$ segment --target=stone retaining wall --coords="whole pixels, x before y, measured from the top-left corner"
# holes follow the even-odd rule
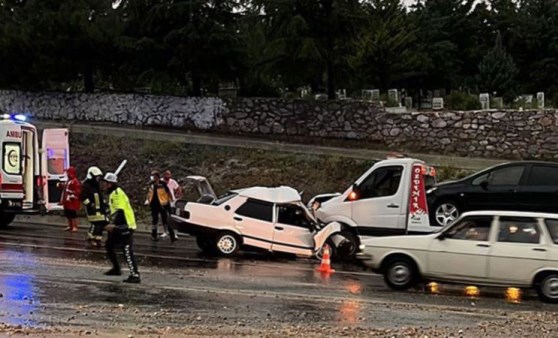
[[[376,146],[394,150],[437,153],[464,156],[510,158],[558,158],[558,115],[556,111],[428,112],[393,114],[383,112],[380,108],[363,102],[340,101],[330,102],[311,102],[299,100],[244,98],[224,100],[217,98],[188,98],[164,96],[125,94],[91,94],[35,93],[8,91],[0,91],[0,109],[9,112],[25,112],[42,119],[92,121],[149,126],[163,126],[234,133],[353,139],[369,141]]]

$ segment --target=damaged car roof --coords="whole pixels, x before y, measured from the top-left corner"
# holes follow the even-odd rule
[[[254,199],[261,200],[269,202],[278,204],[298,202],[301,201],[301,197],[298,191],[290,187],[282,186],[280,187],[269,188],[267,187],[253,187],[235,191],[241,196]]]

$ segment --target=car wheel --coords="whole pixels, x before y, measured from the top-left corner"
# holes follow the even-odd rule
[[[0,228],[6,228],[12,223],[15,218],[15,214],[9,214],[1,212],[0,213]]]
[[[536,287],[537,294],[542,301],[549,303],[558,303],[558,273],[551,273],[543,278],[540,282]]]
[[[197,236],[196,239],[196,243],[200,250],[205,253],[214,253],[214,249],[215,245],[212,239],[204,236]]]
[[[344,230],[339,233],[336,237],[337,241],[334,241],[335,245],[336,253],[336,258],[343,260],[350,260],[354,259],[359,247],[360,240],[355,234],[348,230]]]
[[[218,235],[215,240],[215,247],[218,253],[223,256],[233,256],[239,250],[240,244],[238,237],[234,234],[229,232],[225,232]]]
[[[395,290],[406,290],[410,288],[416,284],[418,279],[418,272],[416,266],[413,261],[409,259],[401,257],[403,258],[396,258],[390,261],[386,265],[384,272],[384,278],[387,285],[391,288]]]
[[[433,215],[432,220],[435,226],[445,226],[454,222],[460,216],[461,212],[460,208],[455,202],[451,201],[443,201],[436,204],[433,209]]]
[[[318,260],[322,260],[323,256],[324,249],[326,245],[329,246],[330,254],[330,259],[338,258],[337,257],[337,251],[335,245],[332,240],[331,238],[332,237],[328,238],[322,247],[318,252],[316,252],[315,256]]]

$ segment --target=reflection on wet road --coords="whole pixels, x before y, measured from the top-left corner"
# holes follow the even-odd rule
[[[555,310],[550,306],[542,304],[527,293],[522,304],[505,303],[500,290],[486,290],[494,296],[472,300],[461,295],[462,288],[445,286],[443,295],[432,295],[421,289],[408,292],[393,292],[386,288],[381,277],[352,264],[334,264],[337,272],[330,276],[323,276],[313,270],[319,262],[314,260],[254,253],[245,253],[234,259],[222,259],[200,255],[192,238],[182,237],[173,246],[167,241],[152,243],[146,234],[137,233],[136,247],[143,284],[130,286],[121,283],[122,277],[107,277],[102,274],[108,267],[103,250],[86,248],[84,231],[77,234],[66,233],[53,226],[26,224],[0,231],[0,321],[8,324],[29,326],[72,325],[77,327],[138,328],[148,330],[165,325],[174,326],[200,324],[244,323],[257,326],[272,323],[334,323],[339,326],[354,325],[369,327],[399,327],[405,325],[476,325],[479,321],[506,316],[506,311]],[[445,311],[443,317],[438,313],[441,308]]]

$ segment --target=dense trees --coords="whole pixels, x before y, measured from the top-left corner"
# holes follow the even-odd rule
[[[121,0],[113,2],[109,0],[0,0],[0,88],[73,90],[92,91],[96,89],[129,91],[139,87],[149,87],[154,92],[196,96],[215,94],[221,84],[233,83],[240,88],[240,95],[270,96],[305,86],[334,98],[336,89],[345,88],[349,94],[372,88],[403,88],[412,93],[436,89],[465,92],[495,92],[510,99],[524,92],[545,91],[549,96],[558,93],[558,5],[555,0],[490,0],[482,2],[471,0],[420,0],[410,7],[397,0]]]

